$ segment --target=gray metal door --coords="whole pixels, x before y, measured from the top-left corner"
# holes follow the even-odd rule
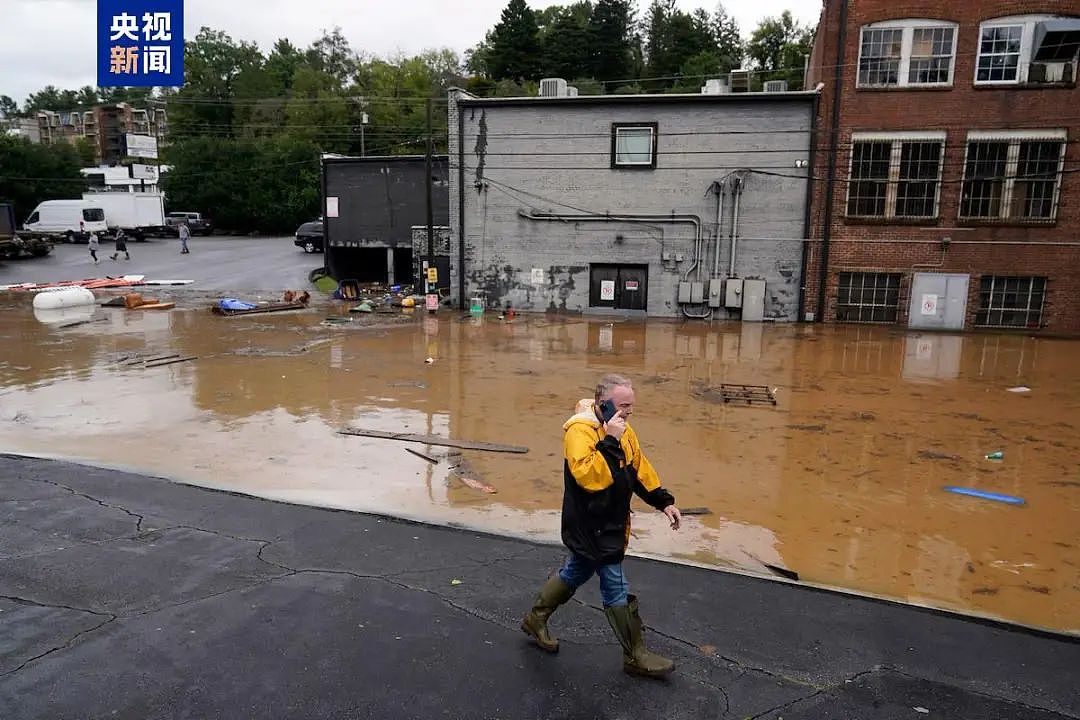
[[[912,281],[909,314],[909,327],[923,329],[948,329],[963,330],[965,322],[969,275],[963,274],[928,273],[914,273]]]

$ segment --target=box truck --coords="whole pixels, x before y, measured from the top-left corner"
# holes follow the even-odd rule
[[[136,241],[143,241],[147,235],[163,235],[167,233],[164,211],[164,201],[162,193],[118,191],[114,192],[96,192],[84,193],[83,200],[104,208],[106,222],[110,230],[120,228]]]

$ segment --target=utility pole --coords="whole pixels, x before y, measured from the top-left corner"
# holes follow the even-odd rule
[[[437,268],[435,260],[432,196],[432,100],[429,96],[426,102],[426,124],[427,130],[425,159],[426,183],[427,260],[425,276],[426,298],[426,307],[432,314],[438,309],[438,287]],[[430,280],[435,273],[435,281]]]

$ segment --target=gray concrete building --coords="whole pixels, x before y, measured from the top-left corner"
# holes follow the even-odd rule
[[[451,296],[463,307],[480,298],[487,307],[531,311],[596,312],[681,317],[793,320],[798,318],[807,214],[815,93],[791,92],[614,96],[568,96],[563,89],[554,96],[522,98],[478,98],[458,88],[449,92]]]

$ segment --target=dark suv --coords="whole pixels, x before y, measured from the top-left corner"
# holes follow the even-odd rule
[[[208,218],[204,218],[199,212],[171,212],[166,215],[165,222],[167,227],[171,228],[174,232],[178,232],[178,226],[182,223],[186,223],[192,235],[202,235],[209,236],[212,231],[212,223]]]
[[[322,217],[316,220],[304,223],[296,230],[294,244],[298,247],[302,248],[306,253],[324,252],[324,229]]]

